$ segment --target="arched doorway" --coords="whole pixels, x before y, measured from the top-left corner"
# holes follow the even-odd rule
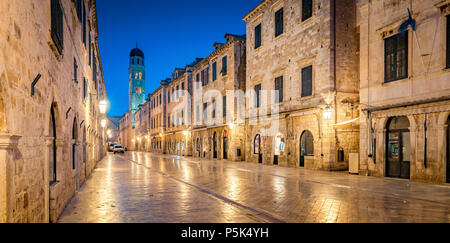
[[[83,162],[84,167],[85,179],[86,181],[87,173],[87,153],[86,148],[87,144],[86,135],[86,127],[84,127],[83,132]]]
[[[447,126],[447,158],[446,165],[447,163],[446,170],[446,182],[449,183],[450,183],[450,116],[448,117]]]
[[[217,147],[217,134],[218,133],[214,132],[213,139],[213,158],[216,159],[218,158]]]
[[[280,157],[283,153],[285,148],[285,140],[284,136],[280,133],[279,132],[275,138],[274,149],[274,160],[273,164],[276,165],[280,164],[279,163],[279,155]]]
[[[51,107],[50,115],[49,128],[49,136],[52,140],[52,144],[49,148],[49,185],[54,185],[57,181],[57,148],[56,141],[57,137],[56,120],[56,114],[55,110],[56,104],[52,104]],[[49,222],[52,222],[52,204],[50,199],[51,197],[51,187],[49,187],[49,208],[48,206],[49,214]]]
[[[201,158],[201,142],[200,138],[197,138],[196,145],[196,150],[199,158],[200,156]]]
[[[223,159],[228,159],[228,134],[227,130],[224,130],[223,137]]]
[[[262,146],[262,142],[260,134],[257,134],[254,139],[254,146],[253,151],[254,149],[254,154],[258,155],[258,163],[262,164],[263,162]]]
[[[311,132],[307,130],[303,132],[300,138],[300,167],[305,167],[305,157],[310,156],[314,156],[314,138]]]
[[[410,177],[411,146],[410,137],[410,132],[409,128],[410,124],[407,117],[393,117],[395,118],[390,118],[387,124],[387,143],[386,141],[387,149],[386,147],[387,154],[386,175],[387,177],[409,179]]]
[[[78,191],[79,186],[79,182],[78,163],[77,142],[78,136],[78,130],[77,119],[75,118],[73,123],[72,134],[73,143],[72,146],[72,169],[75,170],[76,176],[76,188]]]

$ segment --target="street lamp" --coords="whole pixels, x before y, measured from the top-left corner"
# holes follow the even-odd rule
[[[332,116],[333,113],[331,108],[328,104],[327,107],[324,109],[323,114],[325,120],[330,120]]]
[[[230,123],[229,126],[232,131],[234,128],[234,123]]]
[[[106,119],[102,119],[104,120],[101,120],[101,124],[102,128],[105,128],[107,124],[107,120]]]
[[[107,106],[107,101],[105,100],[101,101],[100,100],[99,105],[100,113],[102,114],[106,114]]]

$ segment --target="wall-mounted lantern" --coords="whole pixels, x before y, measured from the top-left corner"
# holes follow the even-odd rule
[[[101,120],[101,124],[102,128],[105,128],[107,124],[107,120],[106,119],[102,119],[104,120]]]
[[[332,116],[333,113],[331,108],[328,104],[327,106],[323,111],[323,115],[325,120],[330,120]]]
[[[107,103],[104,99],[103,101],[100,101],[99,104],[100,113],[102,114],[106,114],[107,107]]]

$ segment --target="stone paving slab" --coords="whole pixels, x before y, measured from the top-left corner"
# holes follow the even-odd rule
[[[450,222],[450,187],[446,185],[438,185],[383,178],[356,176],[338,172],[327,172],[245,163],[177,157],[173,156],[134,152],[130,152],[123,156],[109,155],[99,166],[92,177],[73,200],[60,218],[60,222],[199,222],[207,223],[222,222],[313,222],[336,222],[343,223],[364,222]]]

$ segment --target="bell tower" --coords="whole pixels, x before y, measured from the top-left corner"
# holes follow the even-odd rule
[[[132,124],[134,129],[135,124],[134,115],[138,110],[140,105],[144,105],[146,101],[145,82],[145,70],[144,55],[143,51],[139,49],[136,44],[136,48],[132,50],[130,54],[129,73],[129,108],[132,113]]]

